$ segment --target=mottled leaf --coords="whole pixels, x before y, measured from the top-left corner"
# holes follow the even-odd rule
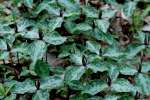
[[[63,86],[63,79],[59,78],[61,77],[53,76],[49,76],[51,77],[44,77],[44,78],[40,80],[40,89],[43,90],[48,90],[55,89],[59,88]]]
[[[33,0],[24,0],[24,3],[27,7],[32,8],[33,4]]]
[[[98,42],[91,41],[87,41],[86,43],[86,47],[90,52],[95,53],[98,55],[99,55],[100,48],[100,44],[96,43]]]
[[[85,84],[84,85],[82,92],[82,93],[86,93],[92,95],[94,95],[104,90],[108,87],[106,83],[100,80],[94,80],[92,81],[91,81]]]
[[[45,34],[43,38],[44,40],[50,44],[57,45],[59,45],[65,42],[67,38],[63,36],[62,37],[59,33],[55,32],[53,32],[49,34]]]
[[[122,79],[117,79],[117,80],[113,82],[111,86],[111,90],[115,92],[128,92],[135,93],[136,92],[136,88],[130,83],[129,82],[128,80]]]
[[[30,55],[30,56],[32,60],[32,63],[30,69],[34,69],[34,67],[36,63],[37,60],[42,58],[46,50],[46,44],[42,41],[38,40],[33,42],[28,46],[28,48],[26,52]]]
[[[33,97],[32,100],[49,100],[49,92],[47,91],[38,90]]]
[[[15,87],[13,90],[13,93],[23,94],[26,93],[34,93],[36,91],[36,87],[35,86],[34,81],[30,80],[26,80],[22,82],[16,82]]]
[[[150,62],[144,62],[142,63],[142,67],[141,71],[144,73],[148,73],[150,70]]]
[[[7,50],[7,45],[5,40],[4,39],[0,39],[0,50]]]
[[[120,73],[124,75],[134,75],[138,72],[137,71],[134,67],[135,66],[129,65],[122,65],[120,68]]]
[[[146,96],[150,95],[150,86],[149,88],[150,81],[150,77],[147,75],[142,74],[138,74],[136,77],[135,82],[136,80],[136,85],[140,91],[139,92],[144,95],[148,95]]]
[[[67,82],[67,83],[74,80],[79,80],[85,72],[85,68],[84,67],[80,67],[70,66],[72,67],[68,67],[66,70],[64,78],[65,82]]]
[[[102,19],[104,20],[99,20],[101,19],[95,21],[95,22],[97,26],[102,32],[106,33],[109,27],[110,23],[106,20]]]

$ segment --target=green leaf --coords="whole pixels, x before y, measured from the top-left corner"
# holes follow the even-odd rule
[[[129,65],[122,65],[124,66],[121,65],[120,69],[120,73],[124,75],[134,75],[138,72],[137,71],[134,67],[135,66]]]
[[[88,97],[87,95],[83,95],[79,94],[81,95],[70,95],[72,96],[68,99],[71,100],[100,100],[103,99],[97,96]]]
[[[136,36],[134,37],[140,41],[140,43],[144,43],[144,42],[146,38],[144,37],[146,37],[145,34],[147,33],[142,32],[138,32]]]
[[[34,39],[38,39],[39,37],[39,33],[37,28],[33,28],[32,30],[26,32],[22,32],[21,35],[25,38]]]
[[[89,82],[85,84],[84,84],[82,92],[81,91],[82,94],[85,93],[92,95],[94,95],[100,92],[106,90],[104,89],[108,88],[108,85],[104,82],[100,80],[93,80]]]
[[[0,96],[4,96],[5,94],[5,89],[3,84],[1,82],[0,85]]]
[[[26,6],[30,8],[32,8],[33,4],[33,0],[24,0],[25,7]]]
[[[58,57],[61,58],[66,57],[70,55],[72,51],[76,51],[76,44],[72,43],[74,44],[62,45],[60,49],[60,53]]]
[[[94,36],[97,40],[101,40],[111,45],[117,44],[116,43],[116,41],[115,41],[113,36],[109,33],[105,33],[101,32],[97,27],[96,29],[95,27],[94,32],[92,32],[92,37],[94,34]]]
[[[0,83],[0,99],[4,100],[2,99],[6,100],[15,100],[11,98],[14,98],[10,95],[11,96],[7,96],[10,94],[7,94],[11,92],[10,91],[14,85],[15,84],[11,84],[8,88],[5,84]],[[4,98],[5,96],[5,99]]]
[[[49,76],[51,77],[44,77],[44,78],[40,80],[40,89],[43,90],[50,90],[59,88],[63,86],[63,79],[59,78],[61,77],[53,76]]]
[[[87,100],[100,100],[101,98],[97,96],[92,97],[85,99]]]
[[[135,56],[141,51],[145,48],[145,45],[140,45],[132,44],[128,46],[126,53],[125,53],[127,58],[130,59],[131,59]]]
[[[10,86],[5,88],[5,95],[6,97],[9,93],[9,91],[10,93],[12,89],[15,85],[16,84],[11,84]]]
[[[0,39],[0,50],[7,50],[7,45],[5,40],[4,39]]]
[[[5,40],[6,40],[10,47],[12,47],[14,42],[15,42],[15,38],[16,39],[14,35],[10,34],[12,35],[5,36]]]
[[[92,28],[89,24],[83,23],[79,23],[81,24],[76,24],[75,27],[71,27],[73,28],[72,32],[73,30],[73,33],[79,34],[83,32],[86,32],[92,30]]]
[[[59,67],[52,67],[48,68],[50,69],[50,73],[51,72],[58,75],[63,75],[65,71],[65,69],[61,66],[57,66]]]
[[[130,82],[124,79],[118,79],[112,83],[111,87],[111,91],[118,92],[128,92],[135,93],[136,91],[136,89],[132,84],[128,83]]]
[[[109,4],[115,4],[116,2],[116,0],[105,0],[105,2],[107,2]]]
[[[5,51],[0,51],[0,60],[6,60],[6,62],[9,58],[9,52]]]
[[[103,72],[108,70],[108,68],[107,63],[98,61],[94,61],[88,65],[88,68],[93,69],[91,70],[95,73],[99,71],[99,72]]]
[[[31,20],[25,19],[21,19],[17,21],[17,26],[18,32],[22,32],[26,31],[28,27],[30,27],[34,25],[34,22]]]
[[[115,81],[117,78],[119,74],[119,69],[117,65],[113,64],[109,64],[108,66],[109,66],[108,74],[112,81]]]
[[[142,66],[141,72],[146,73],[148,73],[150,70],[150,62],[144,62],[143,61]]]
[[[78,65],[82,65],[82,59],[83,55],[80,51],[76,51],[75,53],[70,55],[70,61],[75,64]]]
[[[36,89],[34,81],[30,80],[26,80],[22,82],[16,82],[15,86],[12,92],[13,93],[22,94],[29,93],[33,93],[37,90]]]
[[[43,41],[37,40],[33,42],[28,46],[28,48],[26,52],[30,55],[30,56],[32,60],[32,63],[30,68],[31,70],[35,68],[34,67],[36,63],[37,60],[42,58],[44,54],[46,51],[46,45]]]
[[[122,56],[124,54],[120,51],[119,47],[118,47],[111,45],[109,47],[105,49],[103,56],[108,57],[109,57],[113,58]]]
[[[150,86],[149,88],[150,81],[150,77],[147,75],[142,74],[138,74],[136,77],[135,81],[136,83],[136,85],[140,91],[139,92],[144,95],[148,95],[146,96],[150,95]]]
[[[44,10],[48,11],[48,15],[49,14],[52,16],[59,16],[60,12],[59,13],[60,9],[57,8],[52,6],[53,5],[49,5],[52,1],[45,0],[43,1],[38,5],[36,7],[33,13],[33,14],[37,15],[43,11],[46,11]]]
[[[49,100],[49,92],[47,91],[38,90],[33,97],[32,100]]]
[[[45,62],[41,61],[43,60],[38,60],[36,64],[35,65],[35,72],[36,72],[38,76],[43,77],[49,76],[49,65],[45,63],[47,62]]]
[[[64,26],[66,30],[67,29],[68,32],[73,33],[74,33],[75,29],[74,29],[76,26],[76,24],[70,21],[66,21],[68,22],[65,22]]]
[[[106,95],[104,99],[105,100],[117,100],[121,97],[114,95]]]
[[[70,81],[68,84],[70,89],[71,88],[73,90],[82,90],[83,86],[81,82],[77,80],[73,80],[75,81]]]
[[[14,34],[15,33],[14,29],[13,29],[8,26],[0,26],[0,34],[1,32],[0,36],[2,36],[10,34]]]
[[[88,6],[83,6],[82,9],[85,14],[88,18],[98,18],[99,16],[98,12],[95,8]]]
[[[95,22],[97,26],[99,29],[100,30],[105,33],[106,33],[108,29],[110,24],[107,20],[101,19],[97,20]]]
[[[87,41],[86,43],[86,47],[90,52],[95,53],[98,55],[99,55],[100,48],[101,48],[100,44],[96,43],[98,42],[91,41]]]
[[[67,68],[65,74],[64,79],[66,83],[67,81],[67,83],[74,80],[79,80],[85,72],[85,68],[83,67],[79,67],[71,66]]]
[[[118,99],[121,100],[134,100],[136,98],[127,94],[123,94],[125,95],[120,95],[122,96]]]
[[[61,17],[57,17],[48,21],[49,25],[48,23],[49,32],[51,32],[55,30],[56,28],[61,27],[63,20],[63,18]]]
[[[114,10],[108,9],[104,9],[102,12],[102,18],[106,18],[110,19],[111,18],[115,15],[116,11]]]
[[[48,2],[45,0],[43,2],[38,5],[37,6],[35,9],[34,13],[38,15],[41,11],[45,10],[48,6]]]
[[[13,48],[12,48],[11,52],[15,53],[19,52],[17,53],[27,54],[28,52],[27,53],[27,48],[29,44],[27,43],[22,43],[17,45]]]
[[[44,40],[50,44],[54,45],[58,45],[63,44],[66,40],[67,38],[63,36],[62,36],[57,32],[53,32],[49,34],[45,34],[43,38],[43,40]]]
[[[64,17],[67,18],[68,18],[68,20],[72,21],[76,19],[80,14],[81,13],[77,11],[73,11],[69,10],[70,11],[66,11],[64,14]]]
[[[79,7],[77,4],[77,3],[67,0],[58,0],[58,3],[62,6],[66,8],[67,10],[76,11]]]
[[[78,34],[86,32],[92,30],[92,28],[89,24],[85,23],[81,23],[77,24],[73,22],[69,21],[64,24],[64,25],[67,30],[71,33],[74,34]]]
[[[125,16],[130,17],[131,17],[131,16],[133,13],[135,9],[136,5],[136,3],[134,2],[130,2],[132,1],[128,2],[124,5],[123,9],[123,13],[124,11]]]
[[[3,100],[14,100],[16,98],[12,95],[8,96]]]

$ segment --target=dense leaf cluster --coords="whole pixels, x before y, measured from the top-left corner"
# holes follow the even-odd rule
[[[149,0],[0,0],[0,99],[3,100],[132,100],[137,99],[148,100],[150,93],[150,47],[149,22],[145,20],[145,17],[149,16],[150,6]],[[55,57],[51,59],[48,57],[53,54]],[[147,26],[144,27],[145,23]]]

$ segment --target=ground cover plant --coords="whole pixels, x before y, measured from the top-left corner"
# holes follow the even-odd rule
[[[150,0],[0,0],[0,100],[149,100],[150,98],[150,30]]]

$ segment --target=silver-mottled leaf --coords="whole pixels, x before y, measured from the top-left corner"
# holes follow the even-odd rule
[[[97,26],[102,32],[106,33],[109,27],[110,23],[106,20],[102,19],[104,20],[100,19],[98,20],[95,21],[95,22]]]
[[[148,73],[150,70],[150,62],[144,62],[143,61],[142,66],[141,72],[146,73]]]
[[[30,80],[26,80],[22,82],[16,82],[15,86],[13,90],[13,93],[23,94],[26,93],[34,93],[36,91],[36,87],[35,86],[34,81]]]
[[[115,92],[127,92],[136,93],[136,89],[131,83],[130,84],[128,80],[122,79],[117,79],[117,80],[113,82],[111,86],[111,90]]]
[[[38,90],[32,98],[32,100],[49,100],[49,92],[47,91]]]
[[[149,76],[145,74],[146,75],[142,74],[138,74],[138,75],[135,80],[136,84],[136,85],[138,88],[140,93],[144,95],[148,95],[146,96],[150,95],[150,86],[149,88],[150,82],[150,77]]]
[[[99,72],[103,72],[108,70],[108,67],[106,63],[98,61],[93,61],[95,62],[90,63],[87,67],[93,71],[94,73]]]
[[[44,78],[40,80],[40,89],[43,90],[47,90],[56,89],[62,87],[64,83],[63,84],[63,79],[59,78],[61,77],[53,76],[49,76],[51,77],[44,77]]]
[[[4,39],[0,39],[0,50],[7,50],[7,45],[5,40]]]
[[[26,38],[33,39],[38,39],[39,37],[39,33],[37,28],[33,28],[32,30],[26,32],[22,32],[21,35]]]
[[[137,71],[134,66],[130,65],[122,65],[120,68],[120,73],[124,75],[134,75],[138,72]]]
[[[43,41],[37,40],[33,42],[28,46],[28,48],[26,52],[30,55],[30,56],[32,60],[32,62],[30,68],[32,70],[33,70],[37,60],[42,58],[44,54],[46,51],[46,47],[47,47],[45,43]]]
[[[46,42],[53,45],[58,45],[63,44],[66,40],[67,38],[63,36],[62,36],[57,32],[53,32],[49,34],[45,34],[43,38],[44,41],[45,39],[45,43]]]
[[[33,0],[24,0],[25,7],[26,6],[30,8],[32,8],[33,4]]]
[[[87,41],[86,43],[86,47],[90,52],[95,53],[98,55],[99,55],[100,47],[101,47],[100,44],[96,43],[98,42],[91,41]]]
[[[106,89],[107,87],[108,89],[108,85],[104,82],[100,80],[93,80],[85,84],[84,85],[83,89],[81,93],[83,94],[86,93],[92,95],[94,95]]]
[[[83,67],[79,67],[71,66],[67,68],[65,73],[65,77],[64,78],[65,82],[69,82],[75,80],[79,80],[84,73],[85,72],[85,68]]]

